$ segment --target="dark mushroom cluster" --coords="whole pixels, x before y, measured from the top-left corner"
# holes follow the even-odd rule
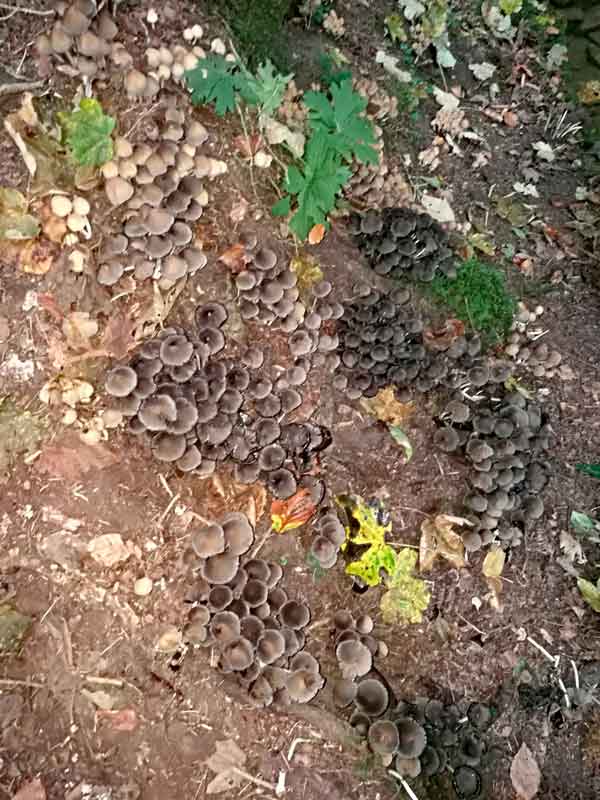
[[[205,182],[222,173],[226,168],[224,163],[197,153],[208,137],[208,132],[200,122],[186,119],[183,110],[167,106],[157,140],[154,144],[141,143],[134,146],[126,139],[120,138],[115,141],[115,158],[102,166],[107,197],[114,207],[125,205],[123,228],[121,232],[104,238],[98,257],[97,281],[104,285],[113,285],[125,274],[132,274],[137,281],[155,277],[162,289],[169,289],[180,279],[203,268],[207,262],[207,256],[193,244],[193,225],[200,218],[209,200]]]
[[[346,306],[344,314],[338,324],[340,366],[333,385],[353,400],[363,396],[374,396],[378,390],[390,385],[399,390],[400,400],[404,394],[409,400],[411,388],[423,393],[438,387],[453,389],[468,382],[467,373],[480,355],[481,343],[478,336],[459,336],[444,349],[429,349],[424,338],[424,321],[411,303],[409,289],[395,287],[386,295],[365,283],[354,286],[354,297]],[[505,380],[510,374],[510,369],[495,371],[490,379]]]
[[[128,431],[134,434],[148,433],[152,438],[152,450],[157,460],[173,462],[180,470],[206,476],[215,470],[217,463],[229,460],[234,461],[236,479],[242,483],[252,483],[262,478],[275,498],[286,499],[305,485],[317,496],[322,494],[321,484],[303,474],[315,453],[328,446],[331,440],[328,430],[310,422],[286,422],[285,417],[301,405],[301,393],[286,380],[273,383],[263,372],[263,352],[251,346],[235,361],[221,356],[226,343],[222,327],[228,317],[225,307],[218,303],[208,303],[196,308],[196,332],[191,334],[178,327],[166,328],[159,336],[144,343],[129,365],[117,366],[107,374],[106,391],[118,400],[118,408],[128,419]],[[295,374],[299,366],[287,371]]]
[[[337,514],[332,510],[328,510],[315,521],[315,536],[312,541],[310,549],[310,554],[322,569],[329,569],[335,565],[341,545],[343,544],[346,538],[346,534],[344,526],[339,519]]]
[[[65,63],[65,70],[73,75],[80,75],[89,80],[104,76],[107,59],[120,68],[132,62],[123,44],[114,41],[119,31],[107,8],[99,13],[97,5],[93,0],[76,0],[70,4],[61,3],[57,4],[58,17],[48,34],[41,34],[36,41],[36,49],[41,62],[47,63],[52,60]]]
[[[455,258],[449,243],[447,233],[427,214],[421,214],[406,208],[386,208],[381,211],[370,211],[363,215],[355,215],[352,220],[353,230],[358,239],[359,246],[367,255],[371,266],[377,274],[396,278],[407,277],[421,281],[431,281],[438,272],[449,277],[454,277],[456,273]]]
[[[305,629],[310,620],[310,610],[305,604],[290,598],[279,584],[284,571],[279,564],[247,556],[254,539],[254,531],[245,514],[233,511],[219,520],[191,533],[191,549],[186,555],[186,562],[193,576],[193,585],[187,600],[193,604],[183,634],[184,642],[191,646],[215,648],[219,655],[219,668],[225,673],[233,673],[248,691],[250,698],[259,706],[268,706],[275,702],[282,704],[310,702],[324,685],[318,661],[305,650]]]
[[[497,539],[506,546],[514,546],[520,542],[524,527],[543,516],[544,506],[540,494],[548,482],[549,472],[543,453],[549,448],[550,427],[545,422],[540,406],[520,393],[508,391],[503,387],[496,387],[492,396],[486,396],[478,402],[469,402],[462,394],[451,400],[440,418],[446,423],[436,433],[435,441],[445,452],[462,452],[474,470],[470,478],[472,491],[464,502],[475,526],[463,536],[466,550],[475,551]],[[479,366],[472,369],[488,373],[487,366]]]

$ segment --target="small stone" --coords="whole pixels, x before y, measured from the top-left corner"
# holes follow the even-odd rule
[[[153,588],[153,581],[147,577],[143,577],[136,580],[134,584],[134,593],[138,596],[143,597],[148,596],[151,592]]]

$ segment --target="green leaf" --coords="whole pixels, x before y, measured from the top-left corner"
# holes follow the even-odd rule
[[[291,199],[289,195],[280,199],[277,203],[272,206],[271,213],[275,216],[285,216],[290,212],[291,208]]]
[[[413,448],[411,443],[404,431],[398,426],[388,425],[389,431],[396,443],[403,447],[407,463],[412,458],[413,452]]]
[[[572,511],[570,518],[570,524],[577,532],[586,533],[596,529],[596,522],[589,516],[580,512]]]
[[[241,88],[246,91],[247,81],[245,77],[240,74],[239,63],[228,61],[222,56],[211,54],[206,58],[199,61],[194,69],[185,72],[186,83],[191,93],[191,101],[195,105],[214,103],[217,115],[222,116],[226,113],[234,110],[236,103],[236,92]]]
[[[256,77],[248,72],[243,72],[247,80],[239,87],[243,98],[252,105],[258,106],[262,115],[272,116],[281,104],[287,86],[293,75],[282,75],[276,72],[273,64],[268,60],[258,67]]]
[[[393,42],[403,42],[407,41],[407,35],[405,31],[403,21],[401,15],[396,13],[393,13],[385,17],[384,21],[389,35]]]
[[[26,198],[17,190],[9,187],[0,187],[0,239],[20,240],[34,238],[38,235],[40,228],[38,220],[32,215],[27,213],[28,205]]]
[[[309,92],[305,94],[304,101],[309,110],[311,125],[315,132],[330,134],[329,144],[344,160],[349,162],[355,159],[365,163],[378,163],[378,156],[372,145],[376,140],[371,122],[362,115],[367,105],[367,100],[361,95],[353,90],[351,80],[346,80],[338,85],[333,83],[330,88],[331,101],[321,92]]]
[[[115,127],[115,119],[103,113],[101,104],[95,98],[82,98],[78,108],[71,112],[59,112],[57,116],[63,135],[63,140],[67,145],[75,161],[81,166],[99,166],[110,160],[113,154],[113,145],[111,135]]]
[[[499,5],[500,9],[504,14],[509,15],[519,12],[522,8],[523,0],[500,0]]]
[[[577,586],[584,600],[592,609],[598,613],[600,613],[600,579],[596,585],[580,577],[577,582]]]
[[[578,471],[591,476],[595,478],[600,479],[600,464],[593,464],[579,463],[575,465]]]
[[[425,582],[412,574],[417,562],[417,552],[405,547],[396,554],[396,565],[394,571],[386,582],[388,590],[381,598],[380,607],[384,624],[395,624],[420,623],[422,619],[422,613],[427,609],[431,597]]]

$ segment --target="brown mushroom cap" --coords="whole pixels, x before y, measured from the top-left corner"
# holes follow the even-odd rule
[[[378,720],[369,727],[368,734],[368,741],[373,752],[383,755],[388,755],[393,754],[397,750],[399,743],[399,734],[396,726],[391,720]]]
[[[239,564],[239,559],[235,556],[229,553],[223,553],[208,558],[202,568],[202,575],[210,584],[223,584],[228,583],[235,577]]]
[[[306,651],[303,651],[296,654],[291,658],[289,667],[291,671],[306,670],[318,673],[320,669],[319,663],[316,658]]]
[[[213,616],[209,626],[212,635],[217,642],[222,643],[237,639],[240,634],[240,622],[238,617],[230,611],[222,611],[217,613]]]
[[[267,483],[270,491],[277,499],[287,499],[296,493],[297,487],[296,479],[290,470],[284,468],[280,468],[269,473]]]
[[[268,593],[268,589],[266,583],[260,580],[251,577],[247,582],[242,593],[242,599],[252,608],[259,606],[266,602]]]
[[[106,389],[109,394],[116,397],[124,397],[130,394],[136,388],[138,381],[138,375],[130,366],[118,366],[110,371],[107,376],[106,383]]]
[[[159,393],[147,399],[142,403],[138,413],[139,418],[148,431],[161,431],[166,429],[167,423],[175,421],[177,416],[177,408],[175,402],[169,395]]]
[[[271,589],[268,595],[268,601],[271,609],[274,613],[278,612],[281,608],[288,600],[287,594],[283,588],[277,587]]]
[[[350,705],[354,700],[356,696],[358,687],[352,680],[346,679],[339,679],[334,682],[333,687],[333,700],[335,705],[339,708],[344,708]]]
[[[159,460],[169,462],[176,461],[182,457],[185,452],[187,443],[184,435],[175,435],[167,433],[161,433],[153,443],[153,455]]]
[[[359,682],[355,703],[358,709],[372,717],[382,715],[388,706],[389,700],[389,695],[387,689],[379,680],[373,678],[369,678]],[[345,642],[344,645],[349,644],[360,644],[355,642]]]
[[[84,14],[75,5],[68,7],[62,18],[61,23],[64,30],[71,36],[77,36],[84,33],[89,27],[90,23],[90,19]]]
[[[192,532],[190,540],[193,548],[197,555],[201,558],[206,558],[220,554],[225,551],[225,538],[223,528],[214,522],[196,531]]]
[[[124,267],[122,263],[114,259],[100,265],[96,275],[97,282],[103,285],[110,286],[115,284],[122,276],[124,272]]]
[[[323,686],[325,681],[321,675],[310,670],[298,670],[290,674],[286,683],[286,688],[292,700],[296,702],[303,703],[309,702],[318,692]]]
[[[241,618],[240,623],[241,635],[248,639],[252,644],[256,645],[265,631],[265,627],[263,621],[254,615],[248,615]]]
[[[283,655],[286,647],[285,639],[280,631],[273,629],[266,629],[258,640],[256,648],[257,655],[264,664],[271,664]]]
[[[227,549],[229,553],[236,556],[240,556],[247,552],[252,545],[254,540],[254,531],[247,518],[242,512],[231,512],[222,517],[221,524],[224,532]]]
[[[199,467],[202,461],[202,456],[200,450],[195,445],[191,445],[186,450],[184,454],[177,462],[177,468],[184,472],[189,472]]]
[[[219,612],[225,610],[230,605],[233,600],[233,593],[230,587],[226,585],[220,585],[212,587],[208,597],[208,604],[212,612]]]
[[[120,176],[115,176],[107,180],[105,184],[105,190],[109,201],[114,208],[128,201],[132,196],[134,192],[133,185]]]
[[[279,609],[279,615],[283,625],[294,630],[298,630],[304,628],[310,620],[310,611],[307,605],[293,600],[289,600]]]
[[[221,656],[222,666],[226,669],[234,671],[241,671],[247,669],[252,663],[254,659],[254,649],[251,643],[246,639],[241,637],[228,641],[222,649]]]
[[[336,655],[343,677],[348,678],[358,677],[366,674],[371,669],[372,663],[372,655],[369,649],[359,641],[353,639],[349,639],[339,643],[336,648]]]
[[[170,366],[180,366],[188,362],[192,356],[194,351],[194,345],[184,336],[175,334],[165,338],[161,344],[160,357],[163,363]]]
[[[334,624],[337,629],[341,631],[355,628],[355,622],[354,618],[350,612],[346,610],[342,610],[335,613],[333,620]]]

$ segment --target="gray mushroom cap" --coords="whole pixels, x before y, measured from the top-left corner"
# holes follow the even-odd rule
[[[418,758],[424,750],[427,744],[427,738],[424,728],[414,720],[408,717],[403,717],[396,720],[396,726],[398,730],[399,736],[398,752],[401,757],[407,759],[414,758]]]
[[[206,558],[220,554],[225,551],[225,538],[224,529],[219,525],[214,522],[196,531],[192,532],[190,541],[193,549],[200,558]]]
[[[222,643],[237,639],[240,634],[240,620],[236,615],[229,611],[223,611],[215,614],[210,623],[210,630],[212,635],[217,642]]]
[[[363,644],[355,639],[349,639],[339,643],[336,648],[336,655],[343,677],[348,678],[359,677],[368,673],[372,666],[372,655],[369,649]]]
[[[163,340],[160,350],[160,357],[164,364],[170,366],[180,366],[188,362],[192,356],[194,351],[194,345],[185,336],[176,334],[167,337]]]
[[[304,670],[312,671],[316,673],[320,671],[319,663],[316,658],[306,651],[302,651],[294,655],[290,660],[289,667],[291,671]]]
[[[221,660],[223,668],[235,671],[242,671],[250,667],[254,659],[254,649],[251,643],[246,639],[240,637],[228,641],[224,646],[221,653]]]
[[[287,499],[296,493],[297,487],[296,479],[290,471],[284,468],[280,468],[269,473],[267,483],[270,491],[277,499]]]
[[[389,695],[385,686],[377,679],[371,678],[363,680],[359,683],[355,703],[358,709],[372,717],[382,715],[387,708],[389,701]]]
[[[396,726],[391,720],[378,720],[369,727],[367,738],[370,746],[373,752],[383,755],[390,755],[396,752],[399,744],[399,734]]]
[[[310,609],[304,604],[290,599],[279,609],[279,615],[283,625],[294,630],[298,630],[305,627],[308,623],[310,619]]]
[[[107,376],[106,383],[106,389],[109,394],[116,397],[124,397],[132,393],[136,387],[138,382],[138,377],[136,372],[129,366],[118,366],[110,371]]]
[[[176,461],[184,455],[187,443],[184,435],[176,435],[168,433],[161,433],[153,443],[153,453],[156,458],[161,461],[171,462]]]
[[[230,512],[221,519],[221,524],[224,534],[227,550],[231,555],[240,556],[247,552],[252,545],[254,538],[254,531],[247,518],[242,512]]]
[[[212,587],[208,597],[208,604],[212,612],[219,612],[225,610],[230,605],[233,600],[233,593],[230,587],[226,585],[220,585]]]
[[[266,664],[271,664],[281,657],[285,650],[286,645],[284,637],[280,631],[272,629],[266,629],[258,640],[256,648],[257,654],[261,661]]]
[[[177,417],[177,409],[176,404],[172,397],[166,394],[159,393],[145,400],[141,405],[137,415],[148,431],[161,431],[166,429],[168,423],[174,422]]]
[[[201,574],[210,584],[223,584],[228,583],[235,577],[239,564],[239,558],[227,552],[210,557],[207,559],[202,568]]]
[[[351,679],[339,679],[334,682],[333,687],[333,701],[337,708],[344,708],[350,705],[355,699],[357,692],[357,685]]]
[[[324,679],[321,675],[310,670],[297,670],[289,675],[286,683],[286,687],[292,700],[299,703],[305,703],[310,701],[324,685]]]

